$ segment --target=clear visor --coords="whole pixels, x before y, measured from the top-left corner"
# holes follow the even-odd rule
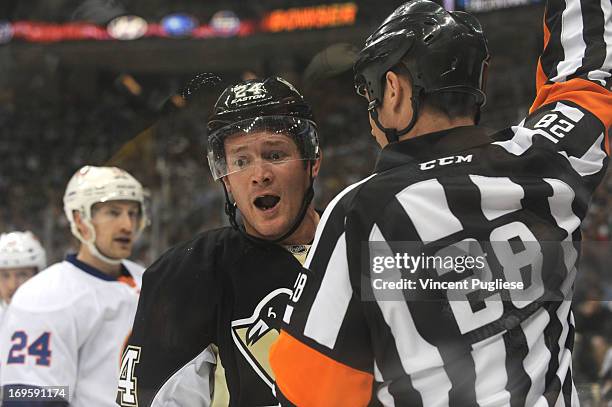
[[[308,120],[286,116],[263,116],[230,124],[214,132],[209,136],[208,155],[209,164],[213,178],[217,180],[231,174],[265,165],[282,165],[293,161],[316,160],[318,156],[318,138],[315,124]]]

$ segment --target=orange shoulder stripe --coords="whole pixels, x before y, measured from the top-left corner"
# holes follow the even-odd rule
[[[277,386],[288,400],[300,407],[349,406],[366,406],[370,400],[372,392],[373,376],[368,373],[349,367],[330,358],[305,345],[284,331],[281,331],[280,335],[270,350],[270,362],[276,378]]]

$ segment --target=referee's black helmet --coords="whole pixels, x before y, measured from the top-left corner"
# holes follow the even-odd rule
[[[481,107],[485,102],[485,88],[486,74],[489,58],[487,43],[480,24],[476,18],[466,12],[449,12],[434,2],[426,0],[414,0],[406,3],[396,9],[366,41],[354,65],[355,86],[358,93],[369,98],[371,104],[369,109],[374,109],[382,103],[386,73],[402,64],[408,72],[413,88],[413,98],[438,92],[460,92],[474,95],[476,104]]]

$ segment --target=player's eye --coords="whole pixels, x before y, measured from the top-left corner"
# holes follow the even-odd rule
[[[283,151],[272,151],[268,153],[267,153],[265,158],[269,161],[274,162],[282,161],[283,160],[287,157],[287,153]]]
[[[140,211],[136,210],[132,210],[128,211],[128,214],[131,219],[136,219],[140,218]]]
[[[237,157],[232,161],[232,165],[236,168],[240,169],[244,168],[248,165],[248,161],[246,157]]]

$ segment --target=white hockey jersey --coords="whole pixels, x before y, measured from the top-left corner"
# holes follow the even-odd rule
[[[0,330],[1,328],[4,317],[6,311],[8,306],[4,301],[5,300],[0,299]],[[4,362],[3,359],[0,359],[0,373]],[[0,376],[1,378],[1,374]]]
[[[4,316],[4,315],[8,306],[1,298],[0,301],[0,326],[3,320]]]
[[[72,255],[62,262],[54,264],[22,285],[15,294],[5,315],[0,334],[0,353],[2,368],[0,374],[0,382],[3,386],[21,384],[31,386],[69,386],[69,404],[76,407],[116,406],[115,399],[121,354],[133,324],[144,268],[132,262],[122,261],[122,277],[113,278],[78,260]]]

